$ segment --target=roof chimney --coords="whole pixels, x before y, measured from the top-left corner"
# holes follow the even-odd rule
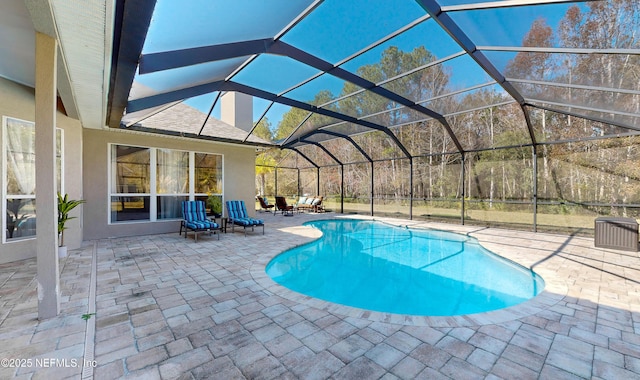
[[[251,131],[253,124],[252,96],[237,92],[227,92],[221,96],[221,120],[226,123],[246,131]]]

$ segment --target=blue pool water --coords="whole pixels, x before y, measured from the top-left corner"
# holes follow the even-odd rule
[[[518,304],[539,294],[544,286],[543,280],[532,271],[486,250],[473,238],[464,235],[440,231],[412,229],[388,225],[380,222],[359,220],[326,220],[305,223],[323,231],[323,236],[314,242],[289,250],[275,257],[266,267],[267,274],[276,282],[294,291],[331,302],[375,311],[426,316],[449,316],[491,311]]]

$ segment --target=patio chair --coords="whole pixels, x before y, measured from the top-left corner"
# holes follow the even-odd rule
[[[294,206],[294,210],[295,208],[298,212],[302,212],[302,211],[304,208],[305,203],[307,199],[307,197],[305,196],[300,196],[298,199],[298,200]]]
[[[275,197],[276,201],[276,212],[281,211],[283,215],[288,216],[294,215],[293,214],[294,207],[292,205],[288,205],[286,201],[286,198],[281,196],[277,196]]]
[[[320,212],[324,212],[324,205],[322,204],[323,198],[322,196],[317,196],[312,203],[312,210],[317,213]]]
[[[267,199],[260,196],[257,196],[257,198],[260,204],[261,210],[270,212],[271,211],[270,209],[274,208],[274,205],[272,204],[268,204],[268,203]]]
[[[323,196],[316,196],[314,197],[301,197],[297,206],[298,210],[302,211],[307,210],[315,212],[319,212],[324,211],[324,207],[322,204]]]
[[[297,203],[297,208],[300,212],[313,209],[312,208],[312,204],[315,198],[316,197],[300,197],[298,205]]]
[[[194,238],[197,243],[198,233],[205,232],[209,232],[209,234],[216,233],[219,241],[220,237],[220,226],[216,223],[212,221],[206,216],[205,205],[203,201],[183,201],[182,206],[183,220],[181,221],[180,234],[181,236],[183,228],[185,229],[185,238],[186,240],[188,230],[192,230],[194,233]]]
[[[230,222],[232,226],[232,232],[234,232],[234,226],[236,225],[243,226],[246,237],[247,228],[250,227],[253,232],[255,226],[262,226],[264,236],[264,221],[260,219],[257,219],[249,217],[246,208],[244,201],[240,200],[233,200],[231,201],[225,201],[227,212],[228,222]]]

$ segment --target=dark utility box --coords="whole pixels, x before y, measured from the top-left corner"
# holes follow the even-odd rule
[[[618,217],[598,217],[595,221],[595,230],[594,243],[595,247],[606,248],[638,252],[638,223],[635,219]]]

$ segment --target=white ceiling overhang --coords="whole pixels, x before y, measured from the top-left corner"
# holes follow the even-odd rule
[[[105,127],[106,102],[109,80],[113,30],[113,1],[97,0],[84,0],[80,2],[61,0],[3,0],[0,6],[0,53],[3,58],[0,64],[0,76],[24,85],[34,88],[35,54],[35,32],[46,34],[56,39],[59,45],[58,64],[58,93],[63,103],[68,116],[79,119],[83,127],[100,129]]]

